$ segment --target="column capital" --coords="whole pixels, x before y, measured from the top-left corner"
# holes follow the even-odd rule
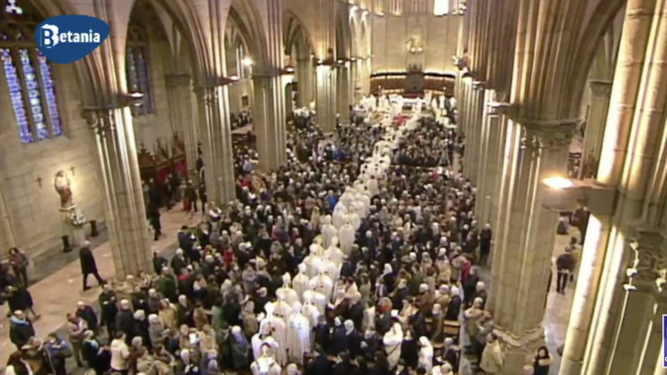
[[[631,230],[634,241],[630,244],[630,248],[634,254],[630,268],[628,268],[627,273],[630,282],[624,286],[628,290],[636,290],[654,293],[659,298],[667,301],[667,254],[664,250],[666,241],[664,234],[657,228],[653,228],[640,225],[636,225]]]
[[[170,74],[165,74],[165,78],[167,87],[179,87],[190,86],[191,82],[191,78],[190,74],[186,73],[168,73]]]
[[[609,97],[611,93],[612,85],[612,81],[594,80],[590,80],[589,83],[592,92],[594,96],[601,97]]]
[[[526,138],[530,139],[534,146],[545,148],[557,148],[568,147],[581,121],[579,118],[572,120],[538,121],[533,121],[519,120],[519,122],[524,128],[526,132]]]

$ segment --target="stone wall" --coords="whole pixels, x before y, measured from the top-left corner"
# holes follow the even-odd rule
[[[142,144],[151,152],[154,148],[156,142],[160,139],[166,142],[172,139],[173,132],[168,99],[165,75],[168,73],[165,59],[170,58],[170,49],[168,41],[158,37],[152,28],[148,28],[149,46],[149,54],[150,74],[155,111],[154,113],[136,117],[134,119],[134,125],[137,148],[140,149]]]
[[[56,93],[58,100],[60,115],[67,135],[30,144],[21,143],[4,73],[0,75],[0,108],[4,109],[0,120],[0,184],[5,205],[7,217],[14,233],[16,245],[24,249],[33,257],[61,247],[61,227],[59,207],[59,197],[53,187],[55,173],[59,170],[65,171],[71,180],[74,202],[83,212],[88,219],[103,220],[103,187],[98,172],[97,150],[93,132],[80,116],[80,92],[72,65],[53,65],[52,67],[56,83]],[[5,238],[9,234],[3,233],[1,237]],[[3,246],[3,252],[8,251],[7,247]]]
[[[406,72],[410,65],[421,65],[424,72],[455,72],[452,56],[456,54],[458,29],[463,17],[452,15],[437,17],[430,14],[425,13],[421,14],[404,14],[399,16],[387,14],[384,17],[372,17],[372,31],[371,46],[373,55],[372,64],[373,73],[380,72]],[[423,50],[419,53],[409,53],[408,44],[411,39],[420,39],[414,45],[420,45]]]

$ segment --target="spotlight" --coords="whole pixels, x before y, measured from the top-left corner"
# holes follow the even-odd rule
[[[253,65],[253,60],[251,58],[247,57],[245,58],[243,58],[242,62],[243,66],[249,67]]]

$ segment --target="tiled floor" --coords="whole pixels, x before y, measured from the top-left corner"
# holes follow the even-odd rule
[[[82,301],[87,304],[93,304],[97,299],[101,289],[97,286],[85,292],[82,291],[82,279],[78,258],[57,271],[34,284],[29,289],[33,297],[36,312],[42,317],[34,323],[37,336],[43,338],[49,333],[57,330],[65,324],[65,316],[68,311],[73,311],[78,301]],[[153,244],[153,251],[168,252],[174,252],[176,248],[176,234],[185,221],[186,217],[184,212],[175,207],[171,211],[165,212],[161,215],[163,236]],[[100,275],[105,279],[113,278],[114,272],[110,243],[107,241],[95,247],[94,253]],[[4,368],[8,357],[15,349],[9,338],[9,320],[6,316],[8,312],[6,303],[0,310],[0,322],[2,326],[0,334],[0,367]],[[89,285],[97,285],[93,277],[89,277]]]

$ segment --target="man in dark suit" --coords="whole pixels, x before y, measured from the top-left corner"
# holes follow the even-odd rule
[[[98,272],[95,259],[91,250],[90,249],[90,241],[85,241],[82,248],[80,249],[79,256],[82,274],[83,276],[83,290],[85,291],[91,288],[87,284],[87,280],[88,276],[92,274],[97,280],[99,285],[104,285],[104,280],[100,276]]]

